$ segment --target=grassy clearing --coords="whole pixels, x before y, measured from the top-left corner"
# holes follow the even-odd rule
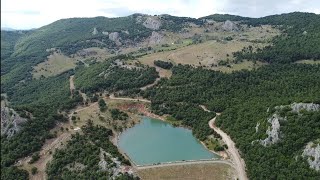
[[[84,125],[85,125],[88,120],[92,120],[94,124],[102,125],[103,126],[112,129],[116,132],[121,131],[125,128],[131,127],[135,124],[139,122],[140,119],[136,112],[125,111],[129,114],[129,119],[127,120],[113,120],[111,116],[111,114],[108,109],[118,108],[133,102],[128,102],[120,100],[116,100],[106,99],[105,101],[107,105],[107,107],[109,108],[103,112],[100,111],[98,103],[94,103],[86,107],[80,108],[74,112],[77,112],[72,115],[77,119],[73,120],[72,121],[72,126],[75,127],[80,127]]]
[[[181,120],[177,120],[174,118],[170,116],[169,116],[165,118],[166,122],[167,122],[173,125],[174,126],[181,126],[182,125],[182,121]]]
[[[320,60],[299,60],[301,61],[297,61],[296,63],[307,64],[320,64]]]
[[[183,180],[206,180],[210,179],[211,180],[234,179],[235,179],[235,175],[233,173],[234,170],[229,165],[223,164],[195,164],[193,165],[183,165],[164,167],[153,168],[141,170],[138,170],[138,174],[143,180],[147,180],[151,179],[156,180],[168,179]]]
[[[254,64],[253,62],[247,61],[237,64],[230,63],[231,67],[221,66],[218,65],[219,61],[234,60],[232,53],[241,50],[245,47],[252,46],[253,49],[262,48],[267,45],[272,38],[280,34],[280,31],[268,25],[263,26],[255,27],[251,27],[241,26],[243,30],[236,32],[231,32],[217,31],[212,27],[202,28],[204,27],[194,27],[187,29],[190,35],[196,34],[201,35],[200,38],[203,43],[196,44],[192,44],[193,39],[179,39],[180,34],[170,34],[171,39],[180,43],[168,44],[168,47],[154,47],[155,53],[146,55],[137,59],[143,64],[153,66],[153,60],[160,60],[173,62],[175,64],[189,64],[195,66],[204,66],[204,67],[229,73],[233,71],[244,69],[252,69],[264,65],[261,63]],[[225,37],[232,37],[233,41],[225,41]],[[205,33],[205,29],[210,30]]]
[[[76,61],[73,59],[59,53],[56,53],[56,52],[49,56],[48,55],[48,60],[44,62],[40,63],[36,66],[34,68],[32,74],[33,74],[33,78],[36,78],[37,79],[41,77],[47,77],[56,75],[62,73],[75,67],[76,65]]]
[[[154,60],[159,60],[170,61],[176,64],[190,64],[196,66],[206,66],[211,67],[211,65],[217,65],[219,61],[228,59],[233,60],[232,52],[235,52],[240,50],[244,47],[251,45],[256,48],[266,46],[262,43],[254,43],[242,41],[231,41],[219,42],[212,40],[204,43],[187,46],[176,50],[156,53],[144,56],[138,59],[141,63],[151,66],[154,66],[153,63]],[[236,68],[243,68],[239,65],[235,65]]]

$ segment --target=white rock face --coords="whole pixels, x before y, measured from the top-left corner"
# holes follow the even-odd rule
[[[266,133],[268,136],[266,139],[262,140],[260,140],[260,143],[264,146],[266,146],[277,143],[280,139],[281,138],[280,125],[280,121],[286,121],[286,117],[281,117],[278,115],[278,111],[289,106],[292,109],[291,112],[295,112],[298,113],[302,110],[311,111],[318,111],[320,110],[320,106],[319,104],[309,103],[293,103],[290,105],[286,105],[276,106],[275,108],[277,111],[277,112],[274,113],[271,118],[268,119],[268,122],[271,123],[271,127],[269,126],[266,132]],[[258,123],[256,127],[256,133],[258,129]],[[269,111],[269,107],[268,110],[266,111]]]
[[[266,132],[266,134],[269,136],[266,139],[262,140],[260,140],[260,143],[264,146],[265,146],[277,143],[280,139],[280,121],[285,120],[287,119],[280,117],[277,113],[273,114],[271,118],[268,119],[268,122],[271,123],[271,127],[269,126]]]
[[[103,31],[102,34],[107,35],[109,35],[109,32],[107,32]]]
[[[109,35],[109,39],[113,41],[117,41],[119,38],[119,33],[117,32],[111,32]]]
[[[110,33],[109,34],[109,38],[110,40],[115,42],[116,44],[116,45],[120,46],[121,44],[119,34],[118,32],[112,32]]]
[[[258,122],[255,128],[256,132],[257,133],[259,129],[260,123],[261,122]]]
[[[151,37],[150,35],[149,44],[152,45],[158,44],[162,42],[164,37],[163,35],[157,32],[153,31]]]
[[[148,17],[144,23],[143,22],[143,26],[145,26],[145,27],[153,30],[157,30],[159,29],[161,25],[161,21],[156,17]]]
[[[92,33],[94,35],[98,34],[98,32],[95,26]]]
[[[226,22],[222,25],[222,29],[226,31],[238,31],[239,29],[236,24],[235,25],[232,21],[229,20],[225,21]]]
[[[13,109],[9,109],[8,107],[1,107],[1,135],[5,135],[9,138],[21,130],[21,125],[28,121],[25,119],[20,117]]]
[[[314,142],[309,142],[305,148],[302,154],[303,157],[307,157],[307,160],[311,168],[316,169],[314,170],[319,171],[320,169],[320,146],[318,142],[318,144],[312,143]]]
[[[312,111],[316,111],[320,110],[320,106],[319,104],[309,103],[295,103],[291,104],[292,111],[295,112],[300,112],[302,110]]]

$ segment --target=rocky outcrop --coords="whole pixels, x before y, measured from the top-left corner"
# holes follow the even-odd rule
[[[293,112],[298,112],[298,114],[301,110],[312,111],[316,111],[320,110],[320,106],[319,104],[309,103],[294,103],[290,105],[292,109]]]
[[[119,39],[119,33],[117,32],[111,32],[109,35],[109,39],[113,41],[118,41]]]
[[[103,171],[107,171],[108,169],[108,165],[106,160],[105,159],[105,155],[107,154],[104,150],[100,148],[100,155],[99,153],[100,160],[98,164],[98,165],[101,169]]]
[[[161,34],[157,32],[153,31],[151,36],[150,37],[149,41],[149,45],[155,45],[161,43],[163,41],[164,35]]]
[[[161,24],[161,21],[157,18],[159,17],[149,17],[144,21],[143,26],[145,26],[145,27],[153,30],[157,30],[160,28]]]
[[[115,42],[116,44],[116,45],[120,46],[121,44],[119,34],[118,32],[112,32],[110,33],[109,34],[109,38],[110,40]]]
[[[229,20],[225,21],[226,22],[222,25],[222,29],[225,31],[239,31],[239,29],[237,25],[231,21]]]
[[[109,32],[107,32],[103,31],[102,34],[107,35],[109,35]]]
[[[92,35],[93,34],[94,35],[98,34],[98,32],[95,26],[93,29]]]
[[[308,163],[310,167],[311,168],[317,170],[315,171],[319,171],[320,169],[320,144],[318,143],[309,142],[306,146],[304,150],[303,151],[302,156],[307,158]]]
[[[277,113],[273,114],[271,118],[268,119],[268,122],[271,123],[271,127],[269,126],[266,132],[266,134],[269,136],[266,139],[262,140],[260,140],[260,143],[264,146],[266,146],[277,143],[280,139],[280,121],[286,120],[287,119],[280,117]]]
[[[260,124],[260,123],[259,121],[256,125],[255,129],[257,134],[257,132],[258,132]]]
[[[266,139],[262,140],[260,140],[260,143],[265,146],[273,144],[279,141],[281,137],[280,126],[280,122],[282,121],[286,121],[286,117],[281,117],[278,112],[284,108],[291,108],[291,112],[299,113],[302,111],[300,110],[313,111],[318,111],[320,110],[320,106],[319,104],[309,103],[293,103],[289,105],[285,105],[277,106],[275,108],[276,112],[272,115],[272,117],[268,119],[268,122],[271,123],[271,127],[269,126],[266,132],[266,133],[268,136]],[[258,123],[256,127],[256,133],[258,129]],[[267,111],[268,113],[269,111],[269,107]]]
[[[1,135],[5,135],[9,138],[21,130],[21,125],[28,121],[25,119],[20,117],[14,110],[7,107],[1,107]]]

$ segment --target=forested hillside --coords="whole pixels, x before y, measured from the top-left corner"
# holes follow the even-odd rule
[[[118,180],[125,179],[140,179],[127,174],[123,174],[116,170],[116,168],[120,168],[119,165],[121,166],[130,164],[131,163],[127,160],[118,152],[117,147],[112,144],[108,139],[109,136],[112,136],[112,131],[103,127],[99,126],[93,126],[92,122],[89,121],[86,125],[82,127],[84,133],[83,135],[77,134],[73,135],[71,140],[70,140],[65,148],[56,152],[53,157],[54,159],[48,166],[47,172],[48,174],[48,179],[109,179],[113,178]],[[120,158],[116,161],[112,160],[115,157]]]
[[[258,52],[253,52],[251,48],[246,48],[241,52],[235,54],[240,59],[262,60],[271,63],[286,63],[293,62],[304,59],[313,59],[317,60],[320,59],[320,19],[320,15],[309,13],[300,13],[296,12],[282,15],[276,15],[255,19],[251,19],[245,22],[250,25],[257,26],[265,24],[275,25],[280,26],[284,33],[278,37],[274,38],[272,42],[273,44],[262,49],[258,49]]]
[[[320,172],[310,168],[306,158],[301,155],[306,144],[320,138],[320,118],[319,111],[308,111],[294,112],[287,108],[279,113],[288,120],[281,122],[280,130],[284,135],[278,143],[265,147],[258,141],[266,138],[266,131],[270,124],[267,119],[271,117],[278,106],[300,102],[320,104],[320,65],[295,64],[300,60],[320,60],[320,18],[318,14],[296,12],[292,13],[256,18],[216,14],[197,19],[193,18],[166,15],[154,16],[135,14],[127,17],[113,18],[100,17],[63,19],[38,29],[27,31],[1,31],[1,100],[6,100],[9,107],[18,112],[21,117],[26,118],[27,122],[19,133],[10,138],[1,135],[1,179],[28,179],[28,173],[14,166],[19,159],[29,156],[41,149],[45,141],[54,137],[50,130],[59,122],[63,123],[68,120],[68,112],[77,106],[98,101],[98,96],[104,92],[130,96],[140,95],[152,101],[151,107],[153,112],[160,115],[169,115],[170,119],[181,121],[184,126],[190,127],[197,138],[204,141],[214,131],[208,127],[208,121],[214,117],[216,112],[222,113],[217,119],[217,126],[221,127],[235,142],[246,162],[249,179],[320,179]],[[263,29],[261,25],[271,25],[266,32],[273,28],[281,29],[282,34],[266,40],[268,46],[257,44],[251,45],[238,52],[234,52],[234,64],[245,60],[254,64],[250,70],[244,70],[227,73],[216,71],[202,65],[199,59],[204,57],[197,57],[196,66],[171,63],[169,55],[164,59],[156,58],[150,63],[143,64],[133,61],[142,56],[190,45],[201,45],[202,40],[213,38],[210,43],[232,44],[239,41],[234,41],[239,32],[246,26],[254,26]],[[100,172],[98,164],[100,148],[119,158],[122,163],[127,163],[107,138],[112,132],[106,128],[88,125],[83,128],[83,134],[74,135],[65,148],[54,153],[54,158],[47,170],[49,179],[66,179],[71,178],[86,179],[99,178],[105,175],[112,176],[110,172]],[[69,70],[46,77],[34,78],[32,73],[35,66],[42,62],[46,65],[48,56],[58,52],[63,57],[74,58],[75,64]],[[88,48],[104,49],[113,54],[99,61],[91,56],[84,60],[74,54]],[[175,33],[176,37],[186,37],[158,47],[162,36],[170,37]],[[77,173],[69,171],[79,160],[88,170]],[[221,28],[227,20],[235,21],[230,25],[237,27],[229,32]],[[207,32],[212,19],[218,24],[211,27],[214,32]],[[232,62],[232,54],[223,53],[227,58],[225,62]],[[75,89],[71,89],[70,75],[74,78]],[[161,80],[157,79],[164,69],[167,74]],[[203,105],[213,112],[206,112],[198,105]],[[132,179],[132,176],[122,175],[122,179]],[[255,66],[258,60],[262,66]],[[248,44],[253,42],[246,38]],[[231,67],[228,63],[225,68]],[[104,141],[101,135],[106,136]],[[84,97],[88,97],[84,103]],[[214,60],[213,56],[208,58]]]
[[[250,179],[276,179],[313,178],[320,177],[320,173],[309,168],[307,163],[299,155],[305,144],[320,137],[319,126],[320,121],[319,112],[309,113],[302,117],[295,114],[287,114],[290,118],[286,124],[282,127],[285,134],[285,138],[281,143],[268,147],[264,147],[260,144],[251,144],[252,141],[263,139],[267,128],[266,119],[271,115],[267,110],[280,105],[286,105],[296,102],[309,102],[320,103],[320,65],[307,65],[287,64],[285,65],[270,65],[251,71],[241,71],[230,74],[226,74],[203,69],[179,65],[173,68],[173,76],[169,79],[163,79],[157,86],[146,91],[144,97],[152,99],[152,108],[156,114],[170,114],[175,118],[183,121],[184,124],[192,127],[194,133],[198,138],[203,139],[212,133],[207,124],[212,116],[205,116],[206,112],[201,112],[199,105],[205,105],[211,110],[217,112],[222,112],[222,114],[217,120],[217,124],[229,134],[239,147],[246,162]],[[256,123],[261,123],[259,133],[255,132]],[[308,118],[307,127],[303,124]],[[295,156],[299,156],[299,160],[295,160]]]

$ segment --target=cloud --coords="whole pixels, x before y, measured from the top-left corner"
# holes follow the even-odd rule
[[[226,13],[252,17],[259,17],[268,15],[298,11],[320,13],[320,0],[314,0],[234,0],[154,0],[96,0],[26,0],[1,0],[1,27],[9,27],[19,29],[37,28],[63,18],[80,17],[91,17],[100,16],[113,17],[126,16],[135,13],[141,13],[153,15],[156,14],[169,14],[177,16],[200,17],[216,13]]]

